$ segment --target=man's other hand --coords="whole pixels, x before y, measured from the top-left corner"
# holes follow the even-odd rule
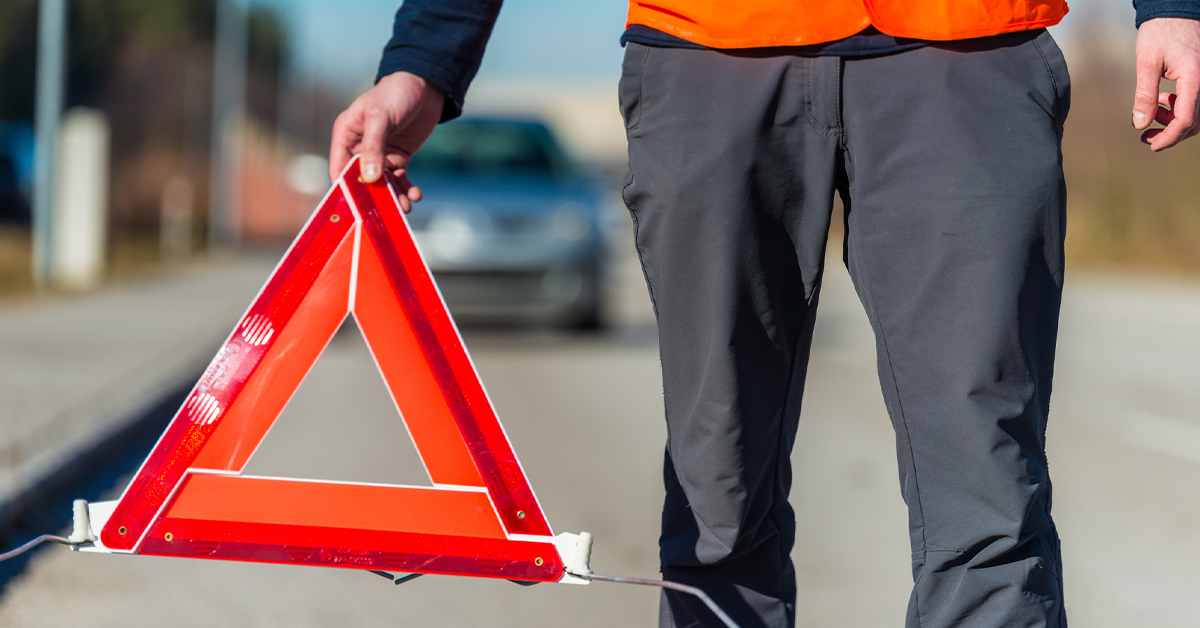
[[[1136,129],[1145,131],[1140,138],[1150,146],[1152,151],[1162,151],[1200,132],[1197,125],[1198,95],[1200,91],[1200,21],[1183,18],[1164,18],[1147,19],[1138,30],[1136,49],[1137,82],[1132,120]],[[1160,77],[1176,81],[1176,93],[1159,92]],[[1166,127],[1146,130],[1154,120]]]
[[[362,95],[345,111],[338,116],[333,128],[330,152],[330,179],[335,181],[355,153],[361,155],[361,174],[364,181],[373,182],[381,178],[384,166],[392,171],[399,183],[398,200],[405,213],[411,211],[412,203],[421,200],[421,191],[408,180],[406,169],[411,157],[429,137],[439,120],[443,111],[444,93],[418,76],[405,72],[397,72],[384,77],[369,91]]]

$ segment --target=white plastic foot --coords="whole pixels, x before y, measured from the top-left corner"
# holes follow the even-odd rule
[[[73,502],[73,529],[71,534],[68,538],[69,542],[74,545],[81,545],[94,542],[96,538],[91,529],[88,502],[82,499],[78,499]]]
[[[590,563],[593,541],[593,536],[590,532],[583,531],[576,542],[574,555],[570,565],[567,570],[574,575],[586,578],[591,575]]]

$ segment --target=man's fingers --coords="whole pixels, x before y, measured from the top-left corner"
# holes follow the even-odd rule
[[[1200,78],[1193,75],[1180,76],[1176,83],[1177,92],[1173,101],[1171,120],[1166,124],[1166,128],[1151,141],[1151,150],[1158,151],[1166,149],[1191,136],[1197,125],[1197,119],[1198,91],[1200,91]]]
[[[336,145],[331,147],[331,152],[329,162],[329,170],[328,174],[330,181],[336,181],[341,172],[352,157],[352,154],[347,150],[341,150]]]
[[[1139,54],[1136,66],[1137,80],[1132,118],[1133,126],[1139,130],[1147,128],[1153,119],[1158,106],[1159,84],[1163,69],[1161,55],[1143,55]]]
[[[1174,93],[1166,92],[1159,93],[1158,102],[1159,106],[1156,112],[1154,121],[1165,126],[1169,124],[1174,119],[1174,115],[1173,111],[1177,98]]]
[[[1152,144],[1152,140],[1163,133],[1166,129],[1159,128],[1147,130],[1142,134],[1141,141],[1146,144]],[[1182,138],[1183,139],[1194,137],[1200,133],[1200,128],[1195,128]]]
[[[402,169],[396,169],[392,171],[394,178],[395,190],[397,194],[397,199],[403,210],[407,213],[411,211],[414,202],[418,202],[424,197],[420,189],[411,183],[407,176],[406,170]]]
[[[1154,121],[1165,126],[1169,125],[1174,119],[1174,114],[1171,109],[1164,107],[1159,107],[1157,110]]]
[[[393,150],[386,153],[384,159],[386,168],[394,172],[401,172],[406,168],[411,159],[411,156],[403,152]]]
[[[376,86],[361,96],[340,116],[335,124],[330,150],[330,178],[338,176],[355,154],[359,155],[361,180],[372,183],[379,181],[386,171],[401,172],[406,168],[412,155],[429,136],[440,118],[443,109],[444,95],[439,89],[431,87],[424,79],[406,72],[396,72],[383,77]],[[401,202],[405,210],[411,209],[411,203],[420,198],[420,191],[407,184]]]
[[[381,177],[384,157],[383,151],[385,138],[389,130],[389,121],[385,112],[377,106],[371,106],[366,109],[362,141],[360,147],[360,162],[361,176],[364,182],[371,183],[376,181]]]
[[[329,159],[329,177],[331,181],[336,180],[353,155],[352,149],[361,137],[361,129],[355,132],[352,110],[348,110],[337,117],[333,128]]]

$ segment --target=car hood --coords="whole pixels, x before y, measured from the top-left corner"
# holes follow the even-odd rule
[[[412,181],[423,191],[423,201],[415,206],[414,213],[435,212],[443,208],[458,206],[479,208],[489,212],[522,212],[543,209],[552,209],[563,203],[574,202],[592,209],[595,204],[595,192],[581,178],[559,179],[547,177],[527,177],[431,176],[412,173]]]
[[[488,271],[542,269],[566,264],[577,265],[600,254],[599,193],[586,179],[564,180],[530,177],[423,177],[414,173],[413,180],[422,190],[424,198],[408,217],[427,262],[434,271],[463,270]]]

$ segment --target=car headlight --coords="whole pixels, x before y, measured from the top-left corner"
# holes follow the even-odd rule
[[[431,254],[441,259],[454,262],[465,261],[472,256],[491,231],[491,222],[486,213],[481,211],[475,212],[446,211],[433,215],[421,238]]]
[[[585,210],[583,206],[577,203],[566,203],[555,210],[550,219],[551,232],[557,237],[565,240],[574,242],[586,239],[590,234],[591,229],[585,214]]]

